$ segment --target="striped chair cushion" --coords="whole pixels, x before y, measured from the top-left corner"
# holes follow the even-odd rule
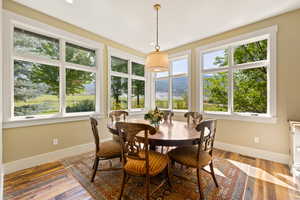
[[[181,147],[171,150],[168,154],[171,160],[173,160],[184,165],[190,166],[195,168],[202,167],[206,166],[207,165],[211,162],[212,158],[208,152],[202,151],[200,153],[199,166],[197,163],[197,157],[198,147],[196,146],[187,146],[185,147]]]
[[[109,140],[111,141],[105,141],[107,142],[100,143],[100,151],[96,154],[100,157],[105,158],[109,158],[121,156],[121,147],[120,143],[113,140]]]
[[[169,159],[168,160],[168,156],[157,152],[151,151],[149,151],[149,174],[150,176],[154,176],[160,173],[167,167]],[[126,163],[124,167],[125,171],[132,174],[139,175],[145,175],[146,173],[146,161],[142,160],[136,160],[128,158]],[[145,152],[141,152],[140,155],[141,159],[145,157]]]

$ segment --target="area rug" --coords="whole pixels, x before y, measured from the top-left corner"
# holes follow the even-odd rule
[[[67,158],[61,161],[63,164],[71,173],[92,196],[96,200],[114,200],[118,199],[122,177],[122,171],[105,171],[97,173],[94,183],[89,182],[92,171],[92,166],[94,157],[94,153],[86,153],[79,156]],[[243,198],[247,177],[246,172],[232,164],[232,163],[225,159],[215,158],[214,163],[215,170],[220,187],[217,189],[210,175],[205,172],[201,172],[203,191],[206,200],[242,200]],[[199,194],[197,184],[196,171],[190,168],[188,169],[179,165],[176,165],[173,171],[173,175],[171,179],[173,188],[170,188],[166,185],[152,195],[151,199],[156,200],[194,200],[199,199]],[[124,200],[143,200],[145,195],[144,182],[144,178],[136,178],[131,178],[129,182],[126,184],[123,197]],[[151,179],[151,184],[150,191],[154,189],[162,180],[163,176],[158,176]],[[109,162],[103,161],[99,167],[109,167]],[[113,165],[117,167],[121,165],[118,159],[113,160]]]

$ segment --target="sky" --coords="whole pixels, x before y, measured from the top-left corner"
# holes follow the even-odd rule
[[[217,50],[219,51],[215,51],[206,53],[203,55],[203,59],[204,69],[209,69],[216,68],[219,66],[214,64],[215,60],[215,58],[219,56],[220,57],[224,57],[225,51],[226,50]]]

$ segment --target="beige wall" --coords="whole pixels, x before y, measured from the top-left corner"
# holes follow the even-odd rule
[[[173,53],[184,50],[192,49],[192,96],[192,109],[196,108],[195,95],[197,92],[195,88],[196,73],[195,72],[195,48],[199,46],[225,39],[273,25],[277,23],[278,29],[277,88],[277,102],[278,124],[268,124],[238,121],[222,120],[218,120],[218,129],[217,140],[223,142],[286,154],[288,153],[288,134],[287,119],[296,119],[300,120],[300,96],[299,92],[300,80],[300,68],[298,60],[300,57],[300,28],[299,24],[300,18],[300,10],[288,13],[218,35],[170,50],[169,53]],[[3,134],[4,152],[4,163],[8,162],[76,145],[92,142],[92,136],[89,125],[87,121],[81,121],[79,122],[65,123],[21,128],[5,129]],[[144,54],[74,26],[8,0],[4,0],[4,8],[18,14],[26,16],[79,35],[105,44],[139,56],[145,56]],[[105,127],[106,120],[103,118],[101,128],[103,137],[110,137]],[[105,74],[107,74],[107,48],[105,48],[104,57],[105,64],[104,67]],[[60,142],[56,147],[52,145],[52,138],[58,138]],[[259,136],[261,141],[259,145],[254,143],[254,136]],[[107,75],[106,78],[104,88],[107,88]],[[107,98],[105,103],[107,106]]]
[[[92,133],[88,121],[76,121],[78,122],[64,123],[59,123],[55,124],[38,126],[4,129],[3,134],[3,161],[5,163],[32,156],[57,150],[82,144],[93,142]],[[113,47],[134,55],[143,57],[146,56],[142,53],[90,32],[39,12],[9,0],[3,0],[3,7],[4,9],[44,23],[69,32],[77,34],[83,37],[103,43],[105,46],[103,55],[105,83],[103,86],[106,97],[108,93],[107,87],[108,55],[107,46]],[[106,119],[102,119],[100,125],[101,134],[102,138],[111,137],[106,128]],[[54,146],[52,143],[53,138],[59,138],[59,144]],[[104,104],[107,105],[107,98],[105,98]],[[107,113],[107,108],[105,108],[105,113]]]
[[[195,48],[212,43],[257,30],[274,25],[278,25],[277,50],[277,108],[278,122],[275,124],[268,124],[226,120],[218,120],[218,125],[217,140],[221,142],[250,147],[278,153],[288,154],[288,127],[287,120],[291,119],[300,120],[300,67],[299,63],[300,53],[300,28],[299,24],[300,20],[300,10],[298,10],[268,19],[230,31],[188,44],[182,46],[168,51],[170,53],[175,53],[185,50],[192,49],[192,103],[193,109],[196,109],[196,103],[195,101],[197,93],[196,88],[196,55]],[[256,136],[260,137],[260,144],[254,144],[254,137]]]

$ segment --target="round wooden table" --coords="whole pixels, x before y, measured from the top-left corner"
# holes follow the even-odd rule
[[[200,139],[200,133],[195,130],[196,125],[191,123],[188,126],[187,122],[179,121],[172,121],[172,123],[168,122],[164,122],[160,124],[159,129],[154,135],[148,135],[148,138],[151,149],[155,149],[156,146],[182,146],[193,145],[198,143]],[[107,127],[112,134],[117,135],[118,135],[118,133],[115,126],[115,123],[109,123]],[[149,122],[145,120],[141,120],[132,119],[126,121],[129,122],[140,123],[149,124]],[[138,136],[143,137],[144,133],[139,134],[141,135],[138,134]]]

